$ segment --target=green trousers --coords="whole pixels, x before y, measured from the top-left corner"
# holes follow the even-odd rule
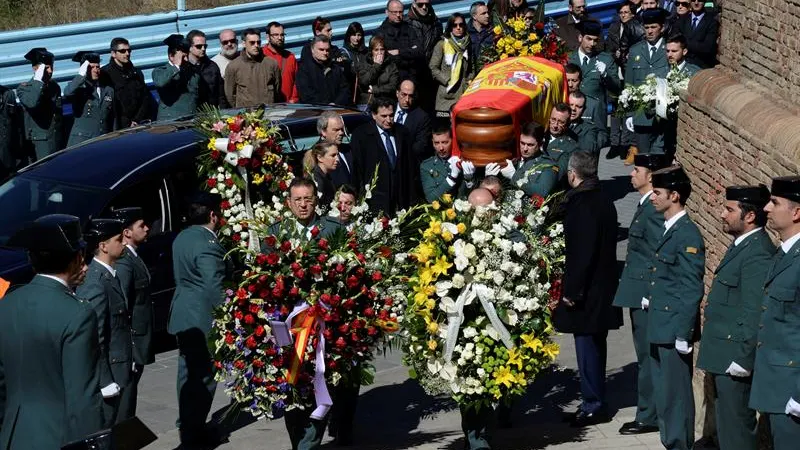
[[[694,433],[695,411],[692,383],[692,354],[682,355],[675,348],[673,344],[651,344],[651,350],[652,376],[661,442],[666,450],[692,450],[694,442]]]
[[[728,375],[712,374],[716,395],[714,402],[718,441],[721,450],[757,450],[757,423],[756,412],[748,408],[751,387],[752,377],[732,377]]]
[[[465,444],[465,449],[472,450],[490,450],[491,433],[493,432],[495,424],[495,412],[493,408],[489,407],[482,407],[478,410],[460,405],[462,431],[464,432],[466,441]]]
[[[640,308],[629,308],[633,341],[637,360],[637,407],[635,420],[640,423],[651,426],[657,426],[658,424],[651,369],[650,344],[647,339],[647,311]]]
[[[773,442],[773,450],[794,450],[800,447],[800,418],[784,414],[767,414],[769,420]]]
[[[322,420],[312,419],[310,415],[314,407],[309,407],[304,410],[294,409],[285,412],[284,417],[285,424],[290,437],[292,446],[292,450],[316,450],[320,448],[328,418]]]

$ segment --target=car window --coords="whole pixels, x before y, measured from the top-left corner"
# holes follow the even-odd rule
[[[179,231],[186,226],[186,211],[188,206],[187,199],[199,189],[201,185],[194,160],[190,160],[172,168],[166,178],[167,184],[171,220],[174,231]]]
[[[47,214],[68,214],[78,216],[84,224],[89,216],[97,213],[103,206],[112,193],[106,190],[65,184],[23,176],[16,176],[0,186],[0,210],[3,216],[0,222],[0,245],[4,245],[12,235],[18,231],[25,224]]]
[[[112,209],[128,207],[139,207],[143,209],[145,217],[145,221],[151,227],[150,236],[154,235],[164,233],[170,230],[171,226],[169,218],[167,214],[168,206],[164,193],[165,189],[165,180],[161,177],[157,177],[144,180],[126,188],[115,195],[103,213],[105,217],[109,217]]]

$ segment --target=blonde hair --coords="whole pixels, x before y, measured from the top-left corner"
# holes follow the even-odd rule
[[[322,141],[317,143],[310,149],[305,152],[302,163],[305,173],[312,173],[318,164],[318,158],[323,158],[331,147],[336,147],[338,150],[338,144]]]

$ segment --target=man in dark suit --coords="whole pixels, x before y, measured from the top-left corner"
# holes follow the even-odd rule
[[[0,447],[10,450],[57,449],[66,443],[86,437],[103,428],[103,412],[98,373],[99,353],[96,315],[89,304],[75,296],[72,289],[81,282],[85,267],[83,253],[85,246],[78,217],[58,214],[43,216],[13,236],[8,245],[27,249],[30,261],[36,274],[30,283],[10,291],[0,302]]]
[[[565,43],[567,48],[571,51],[577,50],[579,44],[578,39],[579,32],[576,26],[580,22],[589,18],[586,12],[586,4],[585,0],[569,0],[568,5],[568,14],[556,20],[555,22],[557,26],[556,33]]]
[[[333,111],[324,111],[317,120],[317,131],[320,137],[320,140],[338,145],[338,157],[339,161],[337,166],[331,174],[331,180],[333,181],[334,187],[337,191],[343,185],[348,185],[352,184],[352,174],[353,166],[351,147],[343,142],[345,134],[345,126],[342,117],[337,113]]]
[[[137,252],[140,245],[146,241],[150,227],[145,223],[142,209],[137,207],[115,209],[112,215],[123,223],[123,241],[126,247],[122,256],[117,262],[116,269],[119,282],[131,315],[131,328],[133,343],[133,380],[128,390],[122,393],[123,397],[130,396],[132,400],[124,402],[131,407],[130,416],[135,416],[137,390],[143,371],[143,367],[155,361],[152,343],[154,314],[152,302],[150,296],[150,275],[147,266]]]
[[[416,106],[416,99],[417,91],[415,83],[411,80],[402,80],[396,91],[396,94],[398,102],[395,109],[394,122],[404,126],[407,130],[411,141],[410,146],[413,154],[419,162],[433,156],[433,151],[431,144],[431,139],[432,127],[430,115],[424,110]]]
[[[173,267],[176,287],[172,302],[167,331],[177,337],[179,355],[177,379],[179,410],[179,425],[181,445],[186,448],[204,448],[217,439],[206,426],[206,419],[211,407],[216,387],[212,358],[208,350],[207,340],[212,324],[214,308],[224,301],[223,284],[225,270],[223,259],[225,253],[216,236],[216,231],[219,226],[221,195],[200,192],[191,199],[188,212],[189,227],[180,232],[173,243]]]
[[[567,175],[571,188],[564,202],[565,268],[563,280],[563,297],[553,313],[553,325],[558,331],[574,335],[581,389],[582,403],[570,420],[572,426],[581,427],[610,421],[605,396],[605,381],[608,329],[618,329],[622,324],[621,309],[611,306],[617,286],[616,260],[617,217],[613,202],[601,191],[597,174],[597,158],[589,152],[576,152],[570,156]]]
[[[420,196],[419,163],[416,157],[411,153],[408,134],[404,126],[394,124],[394,101],[376,97],[370,105],[373,121],[358,128],[353,134],[351,141],[353,157],[353,184],[363,192],[364,186],[371,182],[373,176],[377,171],[377,180],[368,203],[370,210],[374,213],[382,212],[392,217],[397,210],[416,204]]]
[[[763,285],[776,249],[764,228],[767,218],[763,208],[770,200],[770,192],[764,185],[756,186],[734,186],[726,188],[726,199],[722,216],[723,230],[735,238],[716,269],[704,312],[704,326],[696,367],[704,370],[712,376],[716,393],[714,401],[720,448],[735,450],[757,450],[757,426],[756,411],[748,408],[756,348],[756,344],[763,292]]]
[[[704,1],[693,0],[691,3],[691,12],[685,16],[680,18],[677,23],[678,31],[686,37],[688,49],[687,60],[703,69],[714,67],[717,61],[717,41],[719,34],[719,22],[717,14],[706,10]]]
[[[104,410],[105,425],[109,427],[128,418],[133,409],[129,403],[136,399],[126,395],[124,399],[128,402],[123,405],[121,392],[129,390],[132,379],[132,345],[130,316],[125,298],[116,275],[115,264],[125,249],[122,239],[122,222],[115,219],[92,219],[86,236],[93,256],[89,265],[85,281],[76,291],[77,296],[89,302],[97,314],[98,339],[100,350],[99,374],[101,391],[104,398]]]

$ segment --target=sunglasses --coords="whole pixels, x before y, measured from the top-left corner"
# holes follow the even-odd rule
[[[221,41],[221,44],[224,45],[230,45],[238,43],[236,39],[228,39],[230,40],[225,40]]]
[[[246,41],[247,44],[252,45],[259,46],[261,45],[261,41],[259,40],[255,41]]]
[[[676,2],[676,4],[677,6],[688,7],[690,6],[690,2]]]
[[[196,49],[205,49],[209,46],[206,44],[196,44],[192,46]]]
[[[463,28],[465,27],[465,23],[463,22],[456,22],[454,23],[453,24],[453,28]]]
[[[131,49],[129,48],[126,48],[122,49],[117,49],[113,51],[116,52],[124,54],[127,54],[131,52]]]

